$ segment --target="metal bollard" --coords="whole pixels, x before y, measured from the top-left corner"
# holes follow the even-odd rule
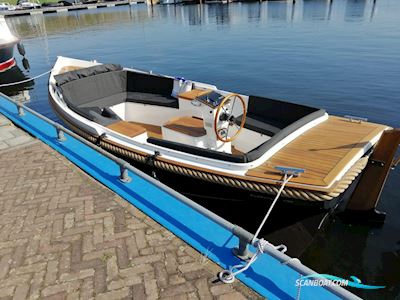
[[[253,252],[249,251],[248,246],[252,239],[252,236],[248,235],[250,234],[242,228],[238,226],[234,226],[233,230],[232,228],[232,232],[239,240],[239,246],[232,249],[233,254],[239,258],[243,260],[248,260],[253,256]]]
[[[18,103],[17,105],[18,109],[18,115],[20,116],[24,116],[25,115],[22,105]]]
[[[60,142],[62,142],[66,140],[65,135],[64,137],[64,132],[62,130],[59,126],[56,127],[57,133],[57,140]]]
[[[241,238],[239,238],[239,246],[232,249],[233,254],[240,259],[245,261],[250,259],[251,258],[253,254],[252,252],[248,250],[248,242],[245,240]]]
[[[120,178],[119,176],[120,181],[124,183],[128,183],[132,181],[131,177],[129,177],[128,171],[126,167],[126,164],[121,164],[120,167]]]

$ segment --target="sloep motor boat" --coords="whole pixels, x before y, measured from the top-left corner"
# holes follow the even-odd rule
[[[58,57],[49,79],[49,99],[56,113],[72,130],[101,147],[147,170],[166,175],[178,190],[189,193],[192,188],[198,194],[208,194],[216,197],[246,200],[270,198],[278,193],[284,183],[281,200],[302,204],[307,203],[329,208],[347,197],[349,209],[380,217],[375,208],[389,171],[395,163],[394,157],[400,141],[400,131],[381,124],[370,123],[361,118],[331,116],[323,109],[262,97],[242,94],[221,90],[214,85],[122,67],[118,65]]]
[[[6,71],[14,66],[15,66],[16,62],[14,58],[14,46],[19,43],[19,39],[12,34],[8,26],[4,17],[0,15],[0,72]]]

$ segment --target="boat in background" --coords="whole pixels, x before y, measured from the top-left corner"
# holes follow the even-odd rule
[[[185,3],[185,1],[183,0],[160,0],[159,4],[162,5],[166,5],[181,4]]]
[[[1,2],[0,5],[0,11],[12,11],[16,10],[16,6],[9,4],[11,3],[5,2]]]
[[[15,66],[16,62],[14,56],[14,48],[19,42],[18,38],[12,34],[8,26],[4,17],[0,15],[0,72],[6,71]]]
[[[42,7],[41,3],[37,0],[19,0],[17,3],[17,9],[38,9]]]

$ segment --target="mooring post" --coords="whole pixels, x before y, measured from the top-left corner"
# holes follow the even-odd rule
[[[19,117],[20,116],[24,116],[25,114],[23,108],[23,106],[19,103],[17,104],[18,112]]]
[[[56,127],[57,135],[57,140],[60,142],[62,142],[66,140],[65,135],[64,137],[64,133],[60,126],[58,126]]]
[[[252,239],[253,238],[247,234],[249,233],[242,228],[238,226],[236,226],[232,229],[232,233],[239,239],[239,243],[238,247],[233,248],[232,251],[235,256],[242,260],[247,260],[251,258],[253,254],[250,250],[249,252],[248,246]]]
[[[237,248],[233,248],[232,251],[232,253],[240,259],[243,260],[247,260],[251,258],[252,254],[253,253],[249,251],[248,246],[248,242],[241,238],[239,238],[239,245]]]
[[[128,183],[132,180],[130,176],[129,178],[128,170],[126,164],[127,163],[122,163],[124,164],[120,164],[120,178],[119,176],[120,181],[125,182],[123,183]]]

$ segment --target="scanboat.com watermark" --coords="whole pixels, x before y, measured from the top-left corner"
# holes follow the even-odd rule
[[[344,287],[352,287],[362,289],[381,289],[386,287],[384,286],[378,286],[362,284],[360,279],[354,276],[350,276],[350,280],[341,278],[333,275],[325,274],[315,274],[311,275],[305,276],[296,280],[296,287],[303,286],[329,286],[336,285]]]

